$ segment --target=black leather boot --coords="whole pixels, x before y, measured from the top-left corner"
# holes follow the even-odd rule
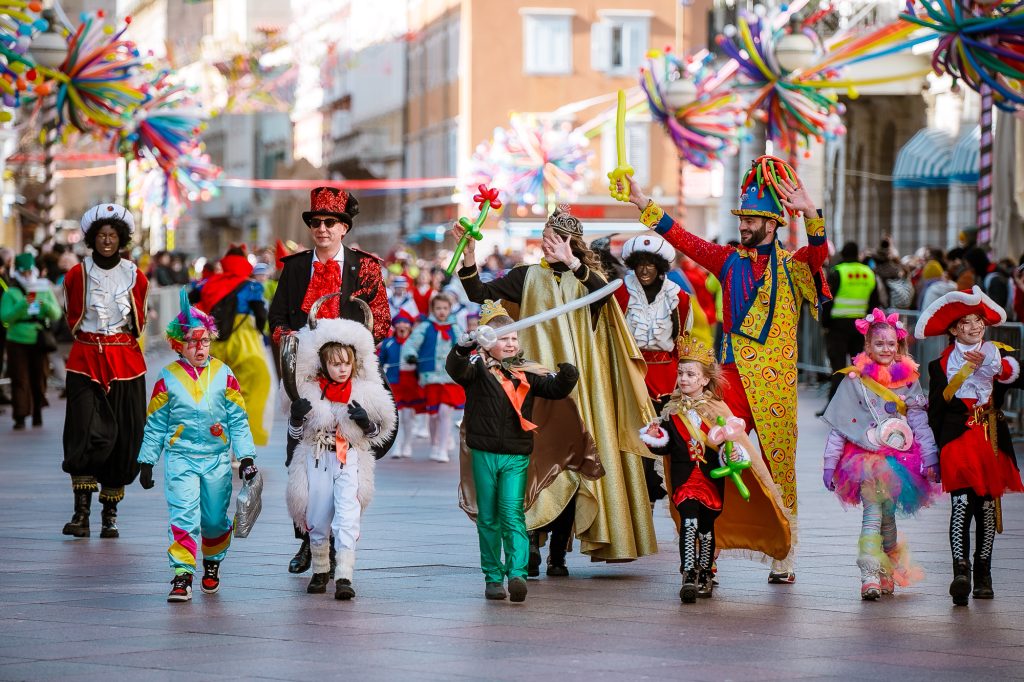
[[[302,539],[302,543],[299,549],[290,562],[288,569],[290,573],[298,574],[304,572],[310,568],[312,561],[309,536],[305,534]]]
[[[696,570],[690,570],[684,573],[683,582],[679,595],[682,602],[691,604],[696,602],[698,594],[697,581],[698,583],[698,575]]]
[[[81,538],[90,536],[89,521],[92,493],[91,491],[74,491],[74,511],[72,519],[63,527],[63,534]]]
[[[702,569],[699,573],[697,588],[697,596],[701,598],[708,598],[712,597],[714,588],[713,579],[713,575],[711,571]]]
[[[968,604],[968,598],[971,593],[971,566],[969,561],[965,560],[955,560],[953,566],[954,577],[949,588],[949,592],[955,605],[964,606]]]
[[[541,564],[541,556],[539,544],[539,534],[537,531],[529,532],[529,548],[527,572],[528,577],[539,577],[540,573],[539,569]]]
[[[326,589],[332,575],[328,573],[314,573],[307,587],[307,593],[316,594],[321,594],[326,592]]]
[[[973,576],[974,580],[973,595],[974,599],[994,599],[994,591],[992,586],[991,569],[991,559],[976,559],[974,565]]]
[[[101,517],[102,524],[100,538],[119,538],[119,531],[116,523],[117,515],[117,502],[104,502]]]

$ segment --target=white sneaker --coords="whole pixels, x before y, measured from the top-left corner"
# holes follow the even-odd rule
[[[446,463],[450,461],[448,454],[443,450],[433,448],[429,456],[429,460],[441,463]]]

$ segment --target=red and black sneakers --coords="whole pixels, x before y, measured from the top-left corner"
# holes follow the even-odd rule
[[[201,588],[203,592],[209,594],[216,593],[219,589],[220,584],[219,573],[219,561],[203,560],[204,570],[204,575],[201,581]]]
[[[190,601],[192,597],[192,575],[188,573],[177,573],[171,581],[172,588],[167,598],[167,602],[183,602]]]

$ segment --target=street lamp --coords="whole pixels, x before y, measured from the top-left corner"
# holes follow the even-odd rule
[[[53,232],[52,212],[55,205],[55,186],[56,182],[54,150],[57,139],[57,101],[55,92],[46,95],[41,108],[42,121],[44,168],[44,187],[41,197],[41,207],[40,216],[48,238]],[[30,55],[37,64],[51,70],[57,70],[64,64],[68,50],[67,43],[63,35],[58,31],[56,13],[51,9],[42,11],[42,16],[48,23],[48,28],[33,39],[30,50]]]
[[[789,72],[795,71],[813,65],[817,52],[815,42],[807,35],[799,31],[794,31],[780,37],[776,43],[775,50],[775,55],[780,67]]]

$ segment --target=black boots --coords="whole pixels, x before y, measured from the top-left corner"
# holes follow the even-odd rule
[[[971,577],[970,579],[971,567],[970,562],[966,560],[956,560],[953,564],[954,577],[949,588],[949,592],[955,605],[964,606],[968,605],[968,598],[971,592]]]
[[[115,538],[119,537],[119,531],[116,524],[117,514],[117,502],[104,502],[101,517],[101,529],[100,538]]]
[[[355,592],[350,580],[346,579],[336,580],[335,588],[335,599],[344,601],[346,600],[350,600],[355,597]]]
[[[310,568],[312,561],[309,536],[306,533],[302,538],[302,543],[299,549],[290,562],[288,569],[290,573],[298,574],[304,572]]]
[[[699,574],[697,588],[697,596],[701,598],[708,598],[712,597],[714,587],[713,580],[713,572],[709,569],[702,569]]]
[[[682,602],[690,604],[695,603],[698,595],[697,580],[698,582],[698,575],[696,570],[691,569],[684,573],[683,582],[679,595]]]
[[[314,594],[321,594],[326,592],[326,588],[331,578],[331,573],[314,573],[307,587],[307,593]]]
[[[89,521],[92,493],[91,491],[74,491],[74,511],[72,519],[63,527],[62,534],[81,538],[90,536]]]
[[[976,599],[994,599],[994,591],[992,586],[991,569],[991,559],[975,559],[973,575],[974,579],[973,597]]]
[[[528,534],[529,540],[529,548],[527,572],[528,577],[534,578],[540,576],[541,555],[539,545],[539,535],[538,531],[533,531]]]

